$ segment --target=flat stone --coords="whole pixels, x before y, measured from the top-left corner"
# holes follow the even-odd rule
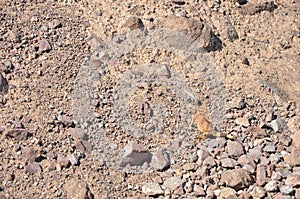
[[[204,160],[202,165],[208,167],[206,168],[211,168],[217,165],[216,164],[216,163],[213,157],[211,156],[208,157]]]
[[[34,162],[30,163],[32,164],[27,165],[24,167],[25,171],[26,172],[34,174],[39,173],[43,170],[41,168],[39,164],[40,163]]]
[[[6,137],[10,137],[16,139],[14,140],[22,141],[27,140],[29,136],[29,132],[27,130],[23,129],[12,129],[8,131],[5,135]]]
[[[153,154],[150,164],[150,166],[159,171],[162,171],[169,168],[170,166],[170,157],[168,153],[167,153],[165,149],[159,149],[158,151]]]
[[[255,186],[251,192],[252,193],[250,193],[253,198],[257,199],[264,198],[266,194],[265,190],[261,187]]]
[[[50,51],[52,48],[50,44],[47,39],[42,39],[39,43],[38,53],[41,54],[41,53]]]
[[[231,198],[235,196],[236,195],[236,191],[234,189],[227,187],[223,188],[222,189],[217,191],[217,190],[214,192],[217,197],[224,198]]]
[[[131,16],[127,18],[125,24],[123,25],[131,30],[136,29],[140,29],[144,28],[144,25],[141,19],[137,17],[133,16]]]
[[[265,185],[266,181],[266,167],[262,165],[258,165],[257,167],[256,174],[256,181],[258,186],[262,186]]]
[[[292,186],[290,185],[284,185],[280,187],[280,192],[285,195],[289,195],[292,194],[292,193],[294,190]]]
[[[273,120],[270,122],[270,126],[273,130],[275,132],[283,132],[286,126],[285,122],[280,118],[276,118],[278,119]]]
[[[263,149],[264,152],[272,153],[276,152],[276,147],[273,145],[266,145]]]
[[[5,94],[9,93],[8,92],[9,86],[7,81],[1,73],[0,74],[0,93]]]
[[[181,186],[183,186],[183,180],[181,178],[177,177],[172,177],[170,178],[169,178],[165,181],[163,185],[167,188],[173,192],[174,191],[180,187]]]
[[[244,151],[243,147],[240,142],[236,141],[234,141],[228,140],[228,142],[226,148],[227,153],[232,157],[239,157],[244,154]]]
[[[300,187],[300,175],[291,174],[293,175],[288,175],[286,179],[285,184],[289,184],[293,187]]]
[[[235,123],[241,126],[245,127],[249,127],[250,126],[250,122],[249,122],[248,118],[242,117],[241,118],[237,118],[235,121]]]
[[[148,163],[151,161],[151,155],[148,150],[145,149],[144,146],[137,144],[133,142],[130,142],[129,144],[124,147],[125,152],[121,161],[120,164],[121,167],[125,167],[126,165],[135,166],[142,166],[145,162],[149,162]],[[162,156],[163,159],[166,157]]]
[[[144,185],[143,184],[142,191],[143,193],[149,196],[156,196],[164,194],[164,192],[159,184],[154,182],[149,182],[151,183],[148,183]]]
[[[291,136],[293,141],[292,143],[294,147],[299,147],[300,149],[300,141],[299,143],[300,137],[300,130],[297,131]]]
[[[223,158],[225,159],[221,159],[221,163],[222,167],[227,168],[233,168],[237,166],[238,164],[239,163],[235,160],[230,158]]]
[[[21,153],[22,151],[22,156],[21,154],[22,160],[26,163],[31,163],[35,161],[36,157],[36,151],[34,150],[30,147],[24,147],[23,149],[22,147]]]
[[[246,105],[244,99],[240,97],[236,97],[232,99],[230,103],[230,108],[233,109],[242,109],[246,107]]]
[[[240,190],[241,189],[246,188],[252,184],[253,182],[250,172],[244,169],[234,169],[232,170],[228,170],[223,173],[221,177],[221,182],[225,183],[228,186],[236,190]]]
[[[85,129],[79,128],[69,128],[68,131],[69,135],[70,133],[71,135],[75,141],[84,140],[88,140],[88,137],[84,130]]]
[[[64,189],[65,189],[67,194],[67,198],[85,199],[93,199],[94,197],[90,190],[89,189],[86,183],[77,180],[73,180],[71,179],[65,183]]]
[[[245,155],[240,156],[237,161],[239,163],[242,165],[246,165],[247,164],[253,167],[254,168],[256,168],[256,164],[252,158],[251,156],[245,154]]]
[[[266,129],[264,129],[257,127],[249,127],[252,129],[249,129],[249,133],[250,132],[253,134],[254,138],[264,137],[268,135],[267,134],[265,130]]]
[[[285,155],[284,158],[285,162],[291,165],[292,166],[300,166],[300,148],[298,148],[292,147],[292,150],[290,155]]]
[[[278,187],[277,182],[275,181],[269,181],[264,187],[267,192],[273,192],[277,191]]]

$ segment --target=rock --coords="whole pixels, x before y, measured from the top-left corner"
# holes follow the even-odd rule
[[[217,165],[216,164],[216,163],[213,157],[211,156],[208,157],[203,161],[202,165],[208,168],[209,169]]]
[[[240,14],[245,15],[253,15],[257,13],[259,13],[263,11],[267,11],[271,12],[275,10],[277,7],[277,5],[273,3],[275,2],[273,1],[265,1],[267,2],[257,3],[250,3],[245,6],[244,6],[239,10]],[[241,1],[243,0],[238,0]]]
[[[274,145],[266,145],[263,149],[264,152],[272,153],[276,152],[276,149]]]
[[[223,158],[225,159],[221,159],[221,163],[222,167],[227,168],[233,168],[237,166],[238,164],[239,163],[235,160],[230,158]]]
[[[65,157],[61,154],[58,154],[57,157],[57,163],[63,167],[67,168],[70,164],[70,163],[69,159]]]
[[[159,171],[162,171],[169,168],[170,166],[170,157],[168,153],[167,153],[165,149],[159,149],[158,151],[153,154],[150,164],[150,166]]]
[[[285,195],[289,195],[292,194],[292,193],[294,190],[292,186],[290,185],[284,185],[280,187],[280,192]]]
[[[290,118],[287,123],[287,126],[289,130],[293,133],[296,133],[294,132],[299,131],[300,125],[300,116],[295,116],[291,118]]]
[[[300,130],[296,131],[292,136],[292,138],[293,142],[292,143],[294,147],[299,147],[300,149],[300,141],[299,143],[300,137]]]
[[[230,103],[230,108],[233,109],[244,109],[246,106],[246,104],[243,98],[237,97],[236,97],[232,99]]]
[[[1,73],[0,74],[0,93],[5,94],[9,93],[8,92],[9,86],[7,81]]]
[[[89,47],[90,46],[92,50],[94,50],[101,46],[102,42],[101,40],[96,37],[92,37],[87,43]]]
[[[270,181],[264,186],[266,187],[264,187],[267,192],[273,192],[277,191],[278,187],[278,186],[276,181]]]
[[[209,153],[207,151],[200,149],[197,151],[198,161],[203,162],[209,155]]]
[[[163,185],[167,188],[173,192],[174,191],[180,187],[184,186],[183,185],[183,180],[181,178],[177,177],[172,177],[170,178],[169,178],[165,181]]]
[[[128,17],[124,25],[126,27],[130,29],[130,30],[139,29],[143,29],[144,27],[144,25],[141,19],[137,17],[131,16],[129,17]]]
[[[256,199],[263,198],[265,197],[266,193],[262,187],[255,186],[251,192],[252,193],[250,193],[252,197]]]
[[[240,142],[236,141],[234,141],[228,140],[228,142],[226,148],[227,153],[232,157],[239,157],[244,154],[244,150],[243,147]]]
[[[196,167],[194,163],[187,163],[183,165],[183,169],[186,171],[194,171]]]
[[[242,165],[246,165],[247,164],[253,167],[254,169],[256,166],[256,164],[252,158],[248,155],[243,155],[239,157],[237,161],[239,163]]]
[[[179,5],[184,5],[185,3],[185,1],[183,0],[172,0],[172,3]]]
[[[44,52],[49,52],[52,48],[49,42],[47,41],[49,40],[43,39],[42,39],[39,44],[38,50],[38,54],[42,54]]]
[[[277,131],[278,132],[283,132],[286,126],[285,122],[281,119],[279,118],[276,119],[270,122],[270,126],[276,134]]]
[[[248,118],[242,117],[241,118],[237,118],[235,121],[235,123],[241,126],[246,127],[246,128],[250,126],[250,124]]]
[[[295,192],[295,196],[297,199],[300,198],[300,188],[297,188]]]
[[[120,165],[121,167],[125,167],[126,165],[135,166],[141,166],[146,162],[150,162],[151,158],[151,154],[141,145],[137,144],[133,142],[130,142],[129,144],[125,146],[124,150],[125,150],[123,157],[122,161],[121,159]]]
[[[78,165],[79,164],[78,160],[74,154],[70,154],[68,157],[69,160],[72,165]]]
[[[22,141],[27,140],[29,136],[29,134],[27,130],[23,129],[13,129],[9,130],[6,134],[5,133],[6,137],[10,137],[16,139],[14,140]]]
[[[284,156],[284,158],[285,162],[291,165],[292,166],[300,166],[300,148],[297,148],[293,147],[290,155],[288,154]]]
[[[265,185],[266,181],[266,167],[260,164],[260,165],[257,166],[256,175],[256,182],[258,186],[262,186]]]
[[[80,128],[69,128],[68,131],[72,136],[75,141],[84,140],[88,140],[88,136],[85,132],[84,129]]]
[[[164,192],[159,184],[154,182],[152,182],[145,184],[142,188],[142,192],[147,195],[150,196],[155,196],[162,195]]]
[[[227,186],[231,187],[236,190],[241,190],[239,189],[247,188],[249,185],[253,183],[253,180],[250,174],[250,172],[244,169],[235,169],[231,170],[228,170],[223,173],[221,177],[221,182],[226,184]]]
[[[223,188],[221,190],[217,190],[214,192],[217,197],[222,198],[231,198],[235,196],[236,195],[236,191],[234,189],[227,187]]]
[[[25,171],[26,172],[34,174],[39,173],[42,171],[40,166],[39,163],[35,162],[30,163],[32,164],[27,165],[24,167]]]
[[[58,117],[58,121],[64,125],[66,127],[72,127],[74,125],[72,119],[69,117],[65,115],[59,115]]]
[[[260,128],[256,127],[252,127],[252,129],[250,126],[249,132],[251,132],[253,134],[254,138],[258,138],[267,136],[267,134],[265,130],[265,129]]]
[[[197,195],[199,197],[204,197],[206,194],[203,188],[204,187],[199,186],[201,185],[196,184],[195,186],[194,184],[194,191]]]
[[[251,158],[256,161],[258,161],[262,156],[262,146],[258,146],[254,148],[249,150],[249,153],[248,153]]]
[[[167,29],[184,33],[186,35],[191,39],[191,42],[196,41],[202,47],[206,50],[208,51],[212,51],[216,50],[221,49],[222,45],[222,43],[220,39],[213,34],[212,30],[208,25],[203,22],[196,20],[178,16],[169,16],[171,17],[163,18],[160,23],[160,25],[159,23],[160,28]]]
[[[67,194],[67,198],[85,199],[93,199],[94,197],[93,195],[87,186],[86,183],[79,181],[71,179],[69,179],[65,185],[64,188],[65,189]]]
[[[36,153],[32,148],[28,147],[24,147],[23,149],[22,147],[22,154],[21,156],[25,163],[31,163],[35,161],[36,157]]]
[[[93,147],[90,142],[89,142],[85,140],[80,140],[76,142],[75,147],[80,150],[86,152],[90,152],[92,151]]]
[[[300,187],[300,175],[295,175],[291,174],[293,175],[288,175],[286,179],[285,184],[289,184],[293,187]]]
[[[61,22],[58,20],[53,20],[49,22],[48,25],[50,29],[55,29],[63,27],[62,26]]]

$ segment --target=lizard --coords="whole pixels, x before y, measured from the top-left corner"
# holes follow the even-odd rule
[[[210,121],[204,116],[204,114],[197,112],[192,116],[192,120],[190,126],[192,126],[196,121],[197,125],[198,131],[203,134],[197,136],[197,138],[201,139],[202,140],[206,138],[209,135],[216,137],[224,137],[230,139],[235,139],[235,137],[231,135],[225,134],[227,133],[218,132],[214,132]]]

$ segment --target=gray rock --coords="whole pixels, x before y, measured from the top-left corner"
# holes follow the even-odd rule
[[[258,146],[254,148],[249,150],[249,153],[248,153],[251,158],[255,161],[258,161],[262,156],[262,146]]]
[[[9,93],[8,92],[9,86],[7,81],[1,73],[0,74],[0,93],[5,94]]]
[[[264,187],[267,192],[273,192],[277,191],[278,187],[277,182],[275,181],[269,181]]]
[[[228,142],[226,148],[226,149],[228,153],[231,157],[239,157],[244,154],[244,150],[243,147],[240,142],[236,141],[234,141],[228,140]]]
[[[273,130],[275,132],[283,132],[286,126],[285,122],[280,118],[278,118],[270,122],[270,126]]]
[[[261,187],[255,186],[251,192],[252,193],[250,193],[253,198],[257,199],[264,198],[264,197],[266,194],[265,190]]]
[[[154,182],[152,182],[145,184],[142,188],[142,192],[147,195],[150,196],[155,196],[162,195],[164,192],[159,184]]]
[[[211,156],[208,157],[204,160],[202,165],[205,166],[210,169],[211,168],[217,165],[216,164],[216,163],[213,157]]]
[[[38,53],[41,54],[41,53],[50,51],[52,48],[49,42],[47,41],[49,40],[43,39],[42,39],[39,44]]]
[[[244,169],[232,169],[234,170],[229,170],[224,172],[221,177],[221,182],[226,184],[227,186],[231,187],[236,190],[238,190],[249,187],[253,182],[253,178],[251,177],[250,172]]]
[[[32,164],[27,165],[24,167],[25,171],[26,172],[34,174],[39,173],[43,170],[41,170],[41,165],[40,167],[39,163],[35,162],[30,163]]]
[[[221,163],[222,167],[227,168],[233,168],[238,165],[238,162],[236,160],[229,158],[223,158],[225,159],[221,159]]]
[[[79,163],[77,158],[74,154],[70,154],[68,157],[71,164],[74,165],[78,165],[78,163]]]
[[[206,151],[202,149],[199,149],[197,152],[198,160],[202,162],[203,161],[209,156],[209,153]]]
[[[165,149],[159,149],[158,151],[153,154],[151,161],[150,166],[159,171],[162,171],[170,167],[170,157],[168,153],[167,153]]]
[[[120,164],[121,167],[125,167],[126,165],[135,166],[141,166],[146,162],[148,162],[149,163],[151,159],[151,155],[148,150],[147,150],[141,145],[140,145],[133,142],[130,143],[124,147],[125,152],[121,161]]]
[[[256,181],[258,186],[262,186],[265,185],[266,181],[266,167],[262,165],[258,165],[257,167],[256,174]]]
[[[266,145],[263,149],[264,152],[272,153],[276,152],[276,147],[273,145]]]
[[[85,129],[79,128],[69,128],[68,130],[69,134],[71,134],[74,140],[78,141],[81,140],[88,140],[88,137],[84,130]]]
[[[169,178],[165,181],[163,185],[167,188],[172,191],[174,191],[180,187],[184,186],[183,185],[183,180],[181,178],[177,177],[172,177],[170,178]]]
[[[292,194],[292,193],[294,190],[292,186],[290,185],[284,185],[280,187],[280,192],[285,195],[289,195]]]

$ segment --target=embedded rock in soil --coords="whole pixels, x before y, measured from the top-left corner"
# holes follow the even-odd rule
[[[234,141],[228,140],[227,144],[226,149],[228,153],[231,157],[237,157],[235,158],[239,157],[244,154],[244,150],[243,147],[240,142],[236,141]]]
[[[70,179],[65,185],[64,188],[66,190],[67,194],[67,198],[85,199],[93,199],[94,197],[90,190],[89,189],[86,183],[79,181]]]
[[[42,171],[40,166],[39,163],[35,162],[34,162],[30,164],[25,166],[25,168],[24,166],[25,172],[26,172],[34,174],[39,173]]]
[[[154,182],[152,182],[145,184],[142,188],[142,192],[147,195],[150,196],[155,196],[162,195],[164,192],[159,184]]]
[[[125,151],[123,157],[123,158],[120,163],[120,166],[123,167],[127,165],[134,166],[141,166],[146,162],[148,162],[149,163],[151,159],[151,155],[148,150],[145,149],[144,146],[132,142],[127,145],[126,145],[124,149]]]
[[[159,171],[161,171],[169,168],[170,166],[170,157],[168,153],[167,153],[165,149],[159,149],[158,151],[153,154],[151,161],[150,166]]]
[[[8,92],[8,88],[9,88],[7,80],[5,79],[1,73],[0,74],[0,92],[3,94],[7,94]]]
[[[235,189],[236,190],[238,190],[249,187],[253,182],[253,179],[251,175],[250,176],[250,172],[244,169],[232,169],[234,170],[229,170],[224,172],[221,177],[221,182],[225,183],[226,185]]]
[[[300,164],[300,148],[297,148],[293,147],[291,153],[292,154],[288,154],[284,156],[284,158],[285,162],[291,165],[292,166],[299,166]]]
[[[183,185],[183,180],[181,178],[177,177],[170,177],[172,178],[168,178],[164,183],[164,186],[169,189],[169,190],[174,191],[180,187],[184,186]]]
[[[27,130],[23,129],[13,129],[9,130],[6,134],[5,133],[6,137],[10,137],[16,139],[14,140],[22,141],[27,140],[29,136],[29,134]]]

